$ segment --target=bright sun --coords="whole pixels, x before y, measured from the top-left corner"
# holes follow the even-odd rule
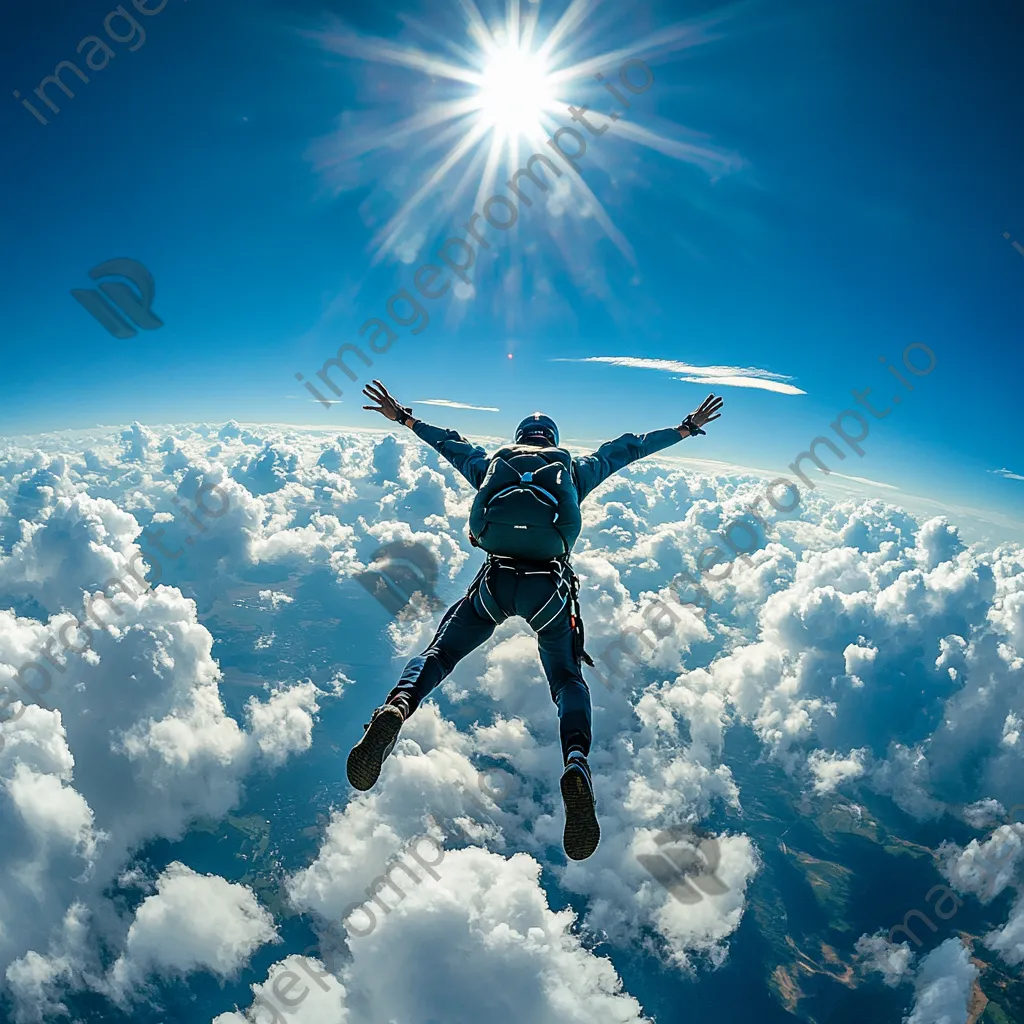
[[[346,190],[367,171],[371,154],[382,165],[378,196],[390,208],[399,193],[403,198],[395,212],[378,225],[372,240],[375,262],[402,252],[418,252],[424,236],[440,228],[436,224],[473,200],[485,205],[502,184],[548,150],[548,142],[570,159],[553,137],[578,115],[572,106],[594,94],[606,109],[611,100],[598,85],[610,71],[616,79],[629,63],[643,65],[642,55],[666,55],[718,36],[706,34],[700,21],[679,23],[635,39],[631,4],[605,5],[599,0],[560,0],[561,14],[540,20],[541,0],[488,0],[486,17],[478,0],[445,1],[426,6],[456,9],[464,22],[466,41],[442,27],[417,26],[417,33],[431,44],[374,38],[341,28],[323,34],[324,47],[348,58],[400,69],[402,77],[375,80],[374,94],[412,104],[387,119],[387,127],[375,129],[376,117],[367,117],[361,130],[341,129],[330,138],[319,160],[332,185]],[[716,178],[741,164],[707,142],[683,141],[674,130],[662,135],[612,111],[616,138],[700,167]],[[580,194],[580,215],[590,217],[629,260],[635,259],[627,240],[581,176],[564,181]],[[408,72],[424,75],[430,87],[429,99],[409,87]],[[613,82],[606,82],[609,93],[628,108]],[[602,53],[596,43],[603,35],[612,48]],[[621,18],[604,9],[621,6]],[[585,261],[587,254],[574,252],[571,259]],[[561,255],[566,251],[560,235],[558,243]],[[586,140],[579,138],[580,155]]]
[[[539,57],[514,46],[507,46],[493,52],[481,75],[479,97],[481,118],[486,126],[507,137],[525,136],[531,139],[541,133],[545,113],[552,107],[554,98],[552,92],[548,69]]]

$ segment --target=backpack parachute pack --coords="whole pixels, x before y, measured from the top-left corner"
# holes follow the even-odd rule
[[[522,444],[505,446],[493,455],[470,512],[469,525],[471,543],[491,554],[539,561],[567,556],[580,533],[582,525],[578,495],[571,471],[571,457],[566,450],[554,447],[541,448]]]

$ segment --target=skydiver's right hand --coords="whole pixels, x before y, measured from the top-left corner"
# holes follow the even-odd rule
[[[372,383],[363,387],[363,395],[377,403],[377,405],[364,405],[364,409],[378,412],[391,421],[404,422],[412,413],[411,407],[401,406],[390,394],[382,383],[375,379]]]

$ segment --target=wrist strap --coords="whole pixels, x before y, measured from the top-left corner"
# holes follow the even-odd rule
[[[692,420],[692,414],[688,414],[682,424],[689,432],[690,436],[701,435],[706,435],[706,431],[697,426]]]

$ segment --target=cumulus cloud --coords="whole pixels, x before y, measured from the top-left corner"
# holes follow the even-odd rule
[[[0,610],[0,689],[4,719],[0,729],[0,812],[6,825],[0,876],[0,965],[19,1020],[34,1020],[64,1003],[61,990],[95,986],[104,969],[98,959],[101,942],[116,950],[127,939],[104,893],[143,844],[155,838],[178,839],[198,817],[220,818],[241,800],[243,780],[257,767],[277,768],[290,756],[309,750],[320,689],[307,680],[283,679],[251,696],[241,711],[248,729],[226,711],[211,633],[198,620],[198,606],[175,586],[146,587],[141,517],[158,524],[174,518],[151,512],[176,492],[175,481],[163,482],[162,453],[144,441],[146,434],[132,428],[133,444],[124,460],[134,466],[122,479],[134,496],[141,481],[154,492],[149,504],[136,501],[128,512],[108,496],[50,493],[33,521],[22,521],[7,555],[0,557],[0,591],[11,607]],[[227,543],[221,549],[235,558],[234,570],[251,562],[249,544]],[[140,977],[156,962],[125,951],[125,965],[139,964]],[[108,602],[98,591],[117,579],[125,583]],[[107,447],[112,473],[119,473],[116,436]],[[263,526],[259,515],[248,522],[254,534]],[[35,475],[39,466],[29,459],[23,471]],[[163,445],[164,453],[186,451],[186,447]],[[14,473],[13,486],[20,489],[25,474]],[[95,490],[117,490],[110,481]]]
[[[1005,816],[1005,810],[1000,802],[991,798],[987,798],[973,803],[966,806],[963,811],[964,820],[974,828],[982,829],[993,826]]]
[[[234,976],[258,947],[277,938],[272,918],[256,899],[251,889],[212,875],[201,875],[175,861],[156,879],[156,892],[142,902],[128,931],[124,952],[113,965],[109,979],[110,989],[119,1000],[127,999],[133,988],[152,974],[184,976],[197,970],[205,970],[224,978]]]
[[[32,598],[45,612],[56,612],[80,604],[83,591],[99,590],[109,581],[125,574],[130,557],[136,553],[135,541],[141,531],[136,519],[106,498],[93,499],[87,494],[77,494],[73,497],[61,497],[35,522],[26,522],[20,538],[12,546],[9,557],[0,560],[0,586],[8,595]]]
[[[385,910],[377,909],[376,926],[366,935],[367,923],[357,917],[360,936],[348,939],[351,961],[341,975],[352,1000],[361,999],[385,1019],[443,1020],[458,1024],[487,1019],[503,1024],[525,1019],[553,1024],[573,1024],[581,1020],[647,1022],[636,999],[622,991],[622,983],[609,961],[584,948],[574,931],[572,911],[552,911],[539,880],[541,865],[530,855],[520,852],[508,857],[475,847],[447,851],[437,846],[442,856],[421,853],[435,867],[431,876],[420,870],[418,884],[395,871],[403,896],[382,892]],[[295,892],[302,904],[330,915],[348,896],[341,851],[334,845],[344,841],[339,828],[332,838],[331,852],[321,851],[318,869],[297,880]]]
[[[352,1020],[347,1004],[346,987],[325,969],[325,965],[314,957],[291,955],[272,965],[264,983],[252,985],[253,1003],[244,1013],[238,1010],[223,1013],[214,1018],[212,1024],[279,1024],[283,1020],[293,1024],[349,1024]]]
[[[906,941],[897,944],[888,940],[884,932],[873,935],[862,935],[855,944],[855,949],[861,970],[881,974],[885,984],[890,987],[894,987],[913,976],[914,955]]]
[[[253,697],[248,701],[247,712],[251,727],[251,734],[261,753],[272,764],[282,764],[289,756],[297,751],[308,749],[312,742],[313,715],[319,706],[317,702],[318,688],[310,682],[300,684],[275,691],[265,703]]]
[[[154,447],[157,439],[154,434],[140,423],[136,422],[123,431],[120,436],[124,447],[124,460],[128,462],[143,462]]]
[[[814,791],[820,795],[831,792],[847,781],[859,778],[865,774],[866,769],[867,751],[863,749],[851,751],[846,756],[835,753],[830,753],[820,750],[813,751],[808,758],[808,766],[814,778]]]
[[[921,960],[915,976],[915,1004],[905,1024],[967,1024],[970,995],[979,971],[971,962],[969,953],[959,938],[950,938]]]
[[[952,843],[943,844],[939,851],[941,872],[958,892],[975,894],[982,902],[988,902],[1000,894],[1019,873],[1024,861],[1024,824],[1016,823],[999,826],[983,844],[973,839],[964,850]]]
[[[1017,966],[1024,962],[1024,894],[1015,901],[1007,921],[1002,927],[993,930],[984,937],[985,945],[999,953],[1004,961],[1013,966]]]
[[[294,480],[299,461],[299,453],[285,445],[268,443],[257,453],[246,453],[242,455],[232,472],[233,477],[247,489],[251,494],[259,496],[281,490],[290,480]]]

